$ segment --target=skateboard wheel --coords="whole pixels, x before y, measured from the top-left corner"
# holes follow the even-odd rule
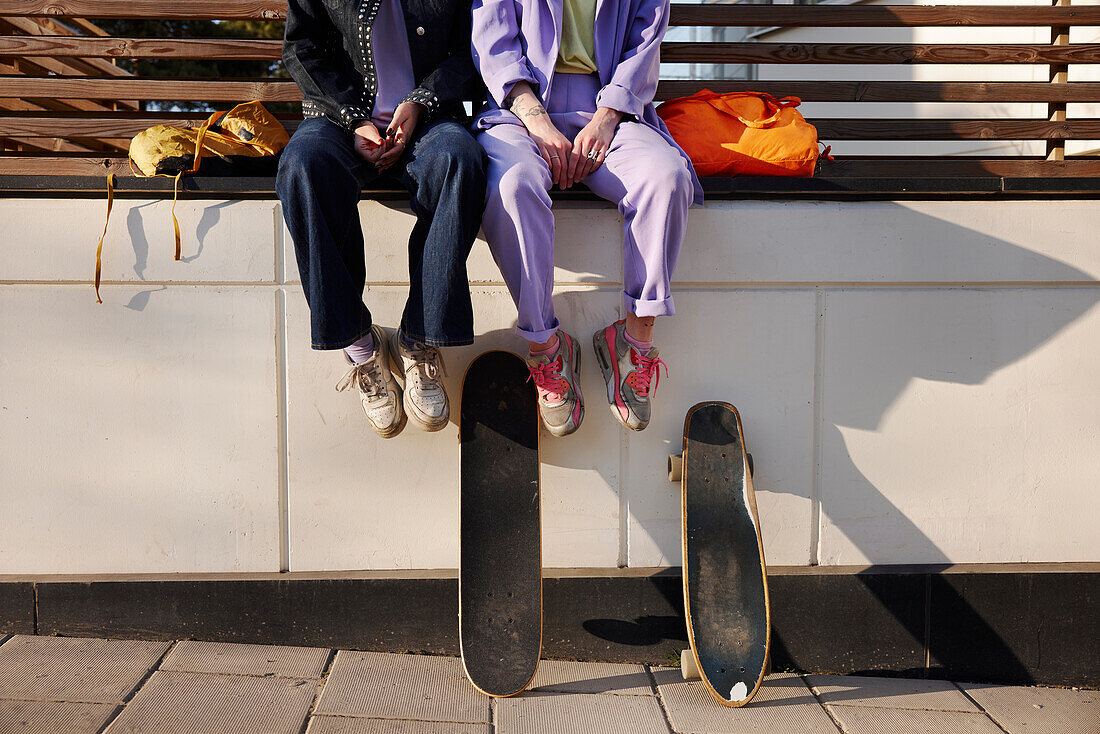
[[[670,482],[680,482],[682,478],[683,459],[682,454],[670,454],[668,458],[668,473]]]
[[[695,657],[691,649],[685,649],[681,651],[681,671],[683,679],[688,680],[701,678],[700,671],[696,663]]]

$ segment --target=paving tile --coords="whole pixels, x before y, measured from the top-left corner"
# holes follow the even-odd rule
[[[83,638],[41,637],[17,635],[0,646],[0,698],[40,701],[60,701],[98,703],[120,703],[144,678],[168,648],[169,642],[130,641]]]
[[[572,693],[531,692],[517,697],[495,700],[497,734],[590,734],[595,731],[601,734],[667,734],[669,730],[657,699],[649,696],[613,696]]]
[[[952,683],[945,681],[852,676],[832,676],[808,675],[807,680],[824,704],[836,704],[868,707],[949,711],[979,712],[978,708],[962,694]]]
[[[188,672],[213,673],[319,679],[330,651],[322,648],[225,643],[185,640],[178,643],[160,665],[158,669]]]
[[[764,681],[751,702],[742,708],[726,708],[712,698],[700,681],[683,681],[679,669],[662,668],[654,670],[660,696],[671,722],[673,730],[681,734],[772,734],[776,732],[797,732],[801,734],[837,734],[837,728],[816,700],[809,689],[797,675],[781,674],[770,676]]]
[[[168,671],[157,671],[141,689],[107,730],[107,734],[260,734],[299,734],[304,723],[318,687],[315,681],[272,677],[268,678]]]
[[[346,651],[338,652],[315,710],[315,714],[470,723],[490,723],[490,701],[467,682],[459,658]]]
[[[827,707],[840,724],[846,734],[910,734],[915,731],[924,734],[1004,734],[985,714],[952,711],[948,712],[942,711],[876,708],[838,705]]]
[[[578,693],[610,693],[624,695],[656,695],[649,676],[644,667],[640,665],[616,664],[542,660],[539,664],[531,689],[547,691]]]
[[[16,732],[23,734],[97,734],[117,708],[115,704],[58,702],[20,701],[10,701],[0,700],[0,732]]]
[[[1069,732],[1100,732],[1100,692],[1096,691],[978,684],[958,684],[971,697],[1003,728],[1011,734],[1063,734]]]
[[[315,716],[311,720],[305,734],[492,734],[492,725],[486,724],[413,721],[392,720],[351,717]]]

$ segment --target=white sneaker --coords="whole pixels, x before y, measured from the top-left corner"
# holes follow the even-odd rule
[[[394,335],[394,373],[403,390],[403,405],[408,416],[422,429],[429,432],[441,430],[449,421],[449,403],[447,394],[439,378],[440,374],[446,374],[439,348],[418,342],[411,346],[407,346],[399,329]]]
[[[336,391],[342,391],[354,385],[359,391],[364,412],[373,430],[382,438],[391,438],[398,435],[406,425],[406,416],[403,410],[400,390],[389,370],[388,341],[384,330],[375,324],[371,330],[375,345],[374,355],[364,363],[355,363],[343,352],[345,359],[352,367],[336,385]]]

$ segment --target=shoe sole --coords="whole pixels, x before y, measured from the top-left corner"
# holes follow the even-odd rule
[[[370,423],[371,427],[381,438],[386,439],[394,438],[402,432],[406,425],[407,421],[407,416],[403,411],[400,420],[396,427],[388,431],[383,431],[376,428]]]
[[[593,334],[593,345],[607,388],[607,395],[610,412],[620,424],[631,431],[640,432],[647,427],[648,423],[642,424],[636,427],[629,424],[623,417],[616,404],[618,388],[617,383],[617,371],[614,366],[617,360],[613,361],[607,350],[606,340],[600,340],[605,333],[606,329],[601,329]],[[625,405],[625,400],[624,405],[628,413],[632,413],[629,407]]]
[[[449,407],[439,418],[434,421],[427,420],[420,415],[415,406],[408,398],[408,392],[403,392],[403,403],[406,415],[410,416],[413,422],[417,427],[426,432],[436,432],[441,430],[446,426],[449,421]]]

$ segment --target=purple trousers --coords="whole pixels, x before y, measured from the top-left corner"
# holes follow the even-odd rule
[[[694,199],[693,178],[684,157],[652,128],[642,123],[625,121],[619,125],[603,165],[582,181],[596,195],[615,203],[625,220],[623,246],[625,308],[638,316],[658,316],[674,314],[670,280],[685,233],[688,209]],[[488,153],[488,191],[482,229],[518,310],[517,333],[530,342],[547,342],[558,327],[552,303],[554,248],[554,221],[550,196],[551,171],[517,117],[516,124],[497,124],[480,132],[478,141]],[[547,108],[554,126],[571,141],[592,118],[600,85],[597,75],[556,74]]]

